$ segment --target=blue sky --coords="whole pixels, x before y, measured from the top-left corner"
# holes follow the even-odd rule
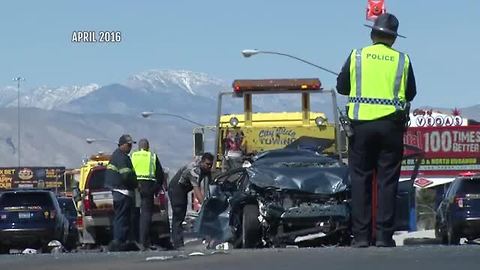
[[[183,69],[204,72],[227,81],[239,78],[305,77],[319,77],[327,88],[335,86],[335,78],[329,74],[290,59],[269,55],[261,55],[248,59],[243,58],[240,53],[241,49],[252,48],[289,53],[334,70],[339,70],[351,49],[370,44],[369,30],[364,27],[366,0],[322,1],[318,0],[210,1],[179,0],[171,1],[90,1],[28,1],[3,1],[0,11],[0,55],[0,86],[12,85],[11,78],[18,74],[26,78],[25,87],[31,88],[42,85],[55,86],[92,83],[106,84],[125,81],[129,75],[149,69]],[[387,0],[387,10],[400,19],[400,32],[409,38],[397,40],[396,48],[410,54],[417,77],[418,94],[414,105],[461,107],[480,104],[480,89],[476,80],[477,72],[475,68],[480,62],[479,44],[480,24],[480,1],[474,0],[437,1],[433,0]],[[117,44],[75,44],[70,41],[74,30],[100,31],[104,30],[121,31],[123,40]]]

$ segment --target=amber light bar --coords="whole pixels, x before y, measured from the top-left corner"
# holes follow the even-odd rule
[[[306,79],[274,79],[252,80],[235,80],[232,85],[235,93],[240,93],[246,91],[267,91],[290,90],[321,90],[321,83],[319,79],[313,78],[308,78]]]

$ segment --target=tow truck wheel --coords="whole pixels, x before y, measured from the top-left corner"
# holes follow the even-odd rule
[[[254,205],[247,205],[243,208],[242,225],[242,244],[243,248],[257,248],[261,238],[260,227],[260,223],[258,219],[259,213],[258,206]]]

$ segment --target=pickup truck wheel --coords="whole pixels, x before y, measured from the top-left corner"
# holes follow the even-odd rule
[[[242,223],[242,248],[254,248],[258,247],[261,237],[260,223],[258,219],[259,211],[258,206],[254,205],[247,205],[243,208]]]

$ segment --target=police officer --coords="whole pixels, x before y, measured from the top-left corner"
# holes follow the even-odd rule
[[[395,203],[403,151],[403,135],[408,113],[405,109],[407,102],[412,101],[416,94],[416,88],[414,75],[410,58],[407,54],[394,50],[392,46],[398,36],[403,37],[397,33],[399,22],[393,14],[383,14],[376,19],[373,26],[365,25],[371,29],[371,37],[373,45],[352,51],[342,69],[337,79],[337,90],[339,94],[349,95],[348,110],[348,116],[351,120],[354,134],[349,139],[349,167],[352,184],[352,229],[354,237],[353,245],[357,247],[368,247],[376,239],[375,246],[386,247],[396,246],[392,237],[394,230]],[[372,214],[371,210],[372,182],[374,173],[377,180],[378,200],[376,225],[376,233],[372,238]]]
[[[168,192],[172,208],[172,238],[173,246],[176,250],[184,245],[182,224],[185,218],[187,209],[188,201],[187,194],[193,190],[194,195],[199,202],[203,202],[204,195],[201,189],[201,182],[206,178],[211,178],[211,170],[214,158],[211,153],[204,153],[199,161],[193,162],[181,168],[172,179],[169,184]]]
[[[140,205],[140,242],[142,250],[146,250],[151,247],[150,231],[154,201],[154,195],[159,192],[164,180],[164,172],[157,155],[154,153],[149,151],[149,143],[147,139],[141,139],[138,143],[138,148],[139,150],[131,154],[131,158],[137,177],[141,202]]]
[[[113,238],[109,248],[112,251],[117,251],[126,250],[127,246],[126,243],[130,234],[129,230],[133,227],[131,216],[133,212],[134,204],[134,191],[137,186],[137,181],[135,172],[131,161],[128,155],[132,148],[133,141],[130,135],[124,134],[119,138],[118,147],[112,154],[106,172],[106,185],[112,189],[114,211],[113,228]]]

